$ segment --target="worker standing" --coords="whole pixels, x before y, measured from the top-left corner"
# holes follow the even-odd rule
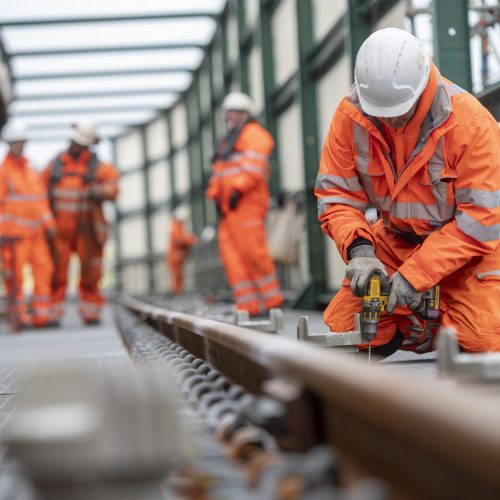
[[[441,285],[441,324],[456,328],[459,345],[466,351],[500,351],[500,211],[500,137],[498,125],[490,113],[470,94],[440,75],[421,42],[403,30],[388,28],[373,33],[362,45],[356,59],[354,84],[335,112],[324,147],[315,192],[318,198],[319,219],[325,232],[333,238],[347,266],[345,281],[323,315],[332,332],[353,330],[353,315],[361,310],[359,297],[365,294],[371,276],[377,272],[391,287],[387,312],[382,314],[377,335],[372,344],[380,355],[388,355],[400,348],[421,352],[430,349],[433,333],[413,313],[425,291],[437,284]],[[364,211],[371,204],[382,215],[371,227],[365,222]]]
[[[254,104],[248,95],[234,91],[226,96],[222,105],[226,127],[226,134],[216,147],[213,159],[213,170],[206,196],[216,202],[221,218],[218,229],[219,249],[229,283],[232,288],[237,310],[247,310],[252,316],[261,313],[268,309],[282,306],[283,300],[274,264],[267,247],[264,223],[269,204],[268,178],[270,173],[269,158],[274,147],[274,142],[271,136],[253,116]]]
[[[55,158],[44,171],[43,177],[47,187],[51,206],[56,222],[56,245],[57,261],[53,293],[53,306],[56,317],[61,319],[64,313],[64,302],[68,279],[67,274],[69,261],[72,254],[77,253],[80,262],[79,311],[85,324],[99,324],[101,317],[101,310],[104,303],[98,284],[102,274],[102,264],[103,248],[107,238],[108,227],[103,214],[102,205],[104,201],[114,201],[118,193],[118,171],[112,164],[101,162],[90,148],[99,141],[94,124],[82,122],[73,127],[68,149]]]
[[[183,220],[183,215],[180,208],[175,210],[171,220],[170,231],[170,236],[169,247],[165,256],[166,263],[170,270],[171,284],[171,292],[176,295],[182,293],[183,289],[183,269],[184,263],[189,253],[190,248],[195,244],[197,239],[195,235],[186,230]]]
[[[36,327],[48,326],[51,322],[51,283],[53,272],[53,265],[48,242],[54,238],[55,224],[49,207],[45,188],[39,175],[31,166],[28,160],[23,154],[27,138],[27,128],[23,121],[11,119],[2,131],[2,136],[9,146],[8,152],[0,167],[0,232],[2,236],[18,238],[12,248],[4,247],[2,253],[7,286],[10,293],[15,293],[18,321],[21,327],[32,325]],[[31,315],[23,291],[23,269],[27,263],[31,266],[34,283],[34,288],[31,303]]]

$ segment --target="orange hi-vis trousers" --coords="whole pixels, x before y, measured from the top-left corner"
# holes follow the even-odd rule
[[[221,221],[218,228],[219,249],[229,283],[232,288],[237,309],[246,310],[253,315],[258,314],[263,310],[282,306],[283,298],[281,294],[274,264],[267,247],[264,220],[260,218],[250,218],[236,210],[227,214]]]
[[[441,313],[440,324],[453,327],[457,332],[458,342],[464,350],[472,352],[500,351],[500,316],[499,312],[500,296],[500,249],[490,254],[472,259],[469,263],[443,279],[439,284],[441,288]],[[324,320],[332,332],[346,332],[354,329],[354,314],[361,312],[361,300],[351,292],[349,281],[345,278],[340,289],[324,312]],[[393,274],[412,253],[416,251],[417,247],[397,238],[385,227],[381,218],[373,227],[373,235],[377,244],[376,255],[384,264],[389,274]],[[376,346],[388,344],[398,328],[403,334],[407,344],[404,350],[417,350],[418,345],[408,342],[412,337],[412,328],[415,317],[407,307],[396,307],[393,314],[382,313],[378,327],[378,333],[371,345]]]
[[[33,326],[43,326],[51,321],[52,317],[51,296],[51,283],[53,271],[53,265],[47,241],[43,233],[39,233],[33,236],[21,238],[11,246],[2,248],[2,255],[4,266],[4,272],[6,276],[6,283],[9,293],[12,293],[14,284],[12,280],[15,280],[17,310],[18,317],[21,324],[33,324]],[[32,316],[30,317],[28,306],[23,290],[23,269],[27,263],[31,266],[34,282],[34,288],[31,303]],[[15,267],[14,265],[13,250],[15,254]]]

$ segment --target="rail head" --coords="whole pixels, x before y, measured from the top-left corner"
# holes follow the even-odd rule
[[[176,340],[187,349],[196,342],[205,345],[198,353],[209,363],[217,363],[217,369],[229,378],[241,369],[248,378],[252,368],[263,370],[263,378],[286,377],[295,380],[317,399],[321,412],[322,431],[327,440],[348,454],[352,452],[352,440],[345,437],[350,434],[359,436],[356,447],[365,448],[366,456],[371,454],[382,476],[389,470],[400,469],[401,481],[412,481],[412,476],[404,470],[412,460],[431,475],[442,474],[452,486],[450,492],[426,498],[464,498],[472,492],[471,483],[486,495],[494,491],[500,494],[500,478],[497,465],[500,461],[500,434],[497,429],[500,418],[500,402],[447,382],[418,379],[378,366],[369,366],[365,363],[318,347],[187,314],[152,307],[137,301],[128,300],[124,305],[138,315],[149,318],[157,328]],[[428,494],[436,477],[425,477],[411,486],[417,492]],[[381,453],[384,437],[393,443]],[[431,465],[440,469],[432,473]]]

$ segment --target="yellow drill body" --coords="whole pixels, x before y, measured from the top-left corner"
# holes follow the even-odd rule
[[[369,343],[376,337],[380,317],[380,313],[384,311],[387,305],[390,292],[382,289],[380,275],[376,274],[371,277],[367,293],[361,300],[362,304],[361,321],[361,332]],[[440,298],[440,285],[436,285],[422,295],[422,300],[418,308],[415,312],[423,319],[428,320],[435,320],[439,318]]]

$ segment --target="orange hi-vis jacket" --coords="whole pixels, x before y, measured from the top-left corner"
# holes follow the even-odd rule
[[[377,246],[364,216],[364,211],[370,204],[379,211],[389,231],[413,233],[426,239],[404,263],[399,270],[417,290],[425,291],[475,257],[486,255],[499,250],[500,237],[499,200],[500,178],[500,136],[499,127],[489,112],[471,95],[445,79],[436,70],[437,86],[429,111],[423,124],[415,148],[400,172],[396,173],[388,145],[376,123],[362,113],[354,86],[343,100],[334,116],[324,148],[315,192],[318,198],[319,219],[325,232],[334,239],[345,261],[348,247],[358,237],[366,238]]]
[[[245,124],[239,133],[233,147],[228,147],[228,154],[223,157],[216,154],[208,189],[206,193],[207,197],[216,201],[223,215],[230,211],[229,204],[230,197],[234,190],[247,194],[239,202],[238,208],[250,215],[251,214],[265,216],[269,205],[268,179],[270,174],[269,159],[274,147],[274,141],[270,134],[256,121],[250,121]]]
[[[365,238],[374,245],[376,253],[391,274],[397,270],[419,291],[426,291],[439,282],[442,286],[442,324],[456,327],[460,344],[468,351],[500,350],[500,316],[498,312],[500,291],[500,130],[493,117],[472,95],[442,77],[433,65],[430,79],[415,113],[421,120],[415,137],[412,119],[402,131],[397,129],[387,136],[388,129],[375,118],[363,114],[354,85],[340,104],[333,118],[324,147],[315,191],[322,229],[334,239],[343,258],[347,263],[349,246],[358,238]],[[324,317],[332,331],[345,331],[353,328],[353,313],[360,310],[359,298],[351,295],[347,278],[325,312]],[[411,312],[406,308],[397,308],[392,318],[383,313],[374,345],[381,345],[391,340],[396,324],[405,335],[403,323]],[[363,212],[371,205],[382,215],[374,226],[368,226]]]
[[[273,260],[267,248],[264,220],[269,204],[268,180],[270,169],[268,161],[274,146],[274,141],[270,135],[258,122],[251,120],[224,138],[218,146],[214,156],[213,172],[207,192],[207,197],[216,201],[223,216],[218,227],[219,250],[228,281],[232,288],[236,306],[240,310],[246,310],[251,314],[257,314],[266,309],[281,307],[283,300]],[[240,193],[236,206],[231,210],[230,203],[231,195],[236,191]]]
[[[51,201],[51,207],[55,217],[58,235],[70,237],[82,229],[82,224],[91,224],[96,233],[107,230],[99,225],[99,221],[104,226],[104,218],[100,209],[100,201],[107,200],[115,201],[118,193],[118,182],[119,174],[115,167],[109,163],[99,162],[90,182],[86,178],[91,152],[85,151],[75,160],[66,151],[58,157],[63,165],[60,179],[53,183],[53,172],[54,160],[42,173],[44,181],[48,188]],[[99,202],[94,202],[89,199],[89,191],[91,187],[99,191]],[[98,223],[94,221],[89,222],[90,217],[95,217],[92,208],[97,206],[100,215]]]
[[[41,326],[48,323],[52,317],[51,294],[51,281],[54,268],[45,232],[55,226],[54,220],[49,207],[46,191],[40,176],[30,165],[26,157],[15,157],[8,154],[0,167],[0,235],[5,236],[14,236],[19,238],[14,245],[15,257],[9,248],[4,248],[2,253],[6,283],[10,293],[16,290],[17,312],[20,322],[28,325],[31,321],[34,326]],[[31,266],[34,283],[33,295],[31,301],[32,317],[30,318],[23,291],[23,270],[26,263]]]
[[[40,234],[44,234],[45,230],[54,227],[54,220],[49,207],[46,191],[39,175],[30,165],[25,157],[17,158],[8,154],[0,167],[0,235],[9,236],[30,237]]]
[[[196,241],[196,236],[186,230],[181,220],[173,218],[171,222],[170,231],[170,242],[168,250],[166,254],[166,259],[169,265],[172,266],[178,265],[183,263],[188,253],[189,249]]]
[[[166,253],[166,262],[170,269],[171,277],[171,291],[176,294],[181,293],[183,288],[183,281],[182,270],[184,262],[188,254],[190,248],[196,241],[196,236],[186,230],[182,222],[175,218],[171,220],[170,233],[170,242],[169,247]]]

